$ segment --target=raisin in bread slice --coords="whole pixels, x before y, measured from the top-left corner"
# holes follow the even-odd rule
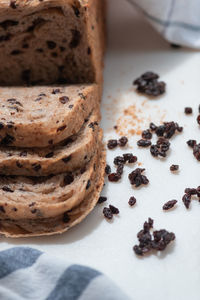
[[[64,172],[69,172],[81,167],[85,163],[89,162],[96,151],[99,131],[98,123],[100,119],[99,113],[95,109],[92,113],[89,118],[84,124],[79,132],[56,145],[44,148],[26,148],[4,147],[0,146],[0,175],[12,175],[35,176],[46,176],[52,174],[58,174]]]
[[[103,152],[99,159],[97,166],[96,179],[92,190],[83,200],[80,204],[72,209],[54,217],[50,218],[27,219],[25,218],[19,220],[9,219],[0,219],[0,233],[8,237],[16,238],[21,237],[39,236],[48,235],[59,234],[64,232],[81,222],[94,208],[99,198],[104,182],[105,158],[105,152]]]
[[[70,173],[65,173],[44,177],[34,177],[12,176],[0,176],[0,218],[6,218],[19,219],[24,218],[32,219],[53,217],[66,211],[71,209],[82,201],[84,197],[88,195],[92,189],[95,181],[97,170],[96,172],[99,154],[101,150],[101,142],[98,143],[95,155],[87,165],[83,165],[81,169],[75,171]]]
[[[12,85],[35,84],[39,85],[59,83],[88,83],[101,82],[102,78],[102,72],[104,45],[104,0],[45,0],[41,1],[35,0],[5,0],[0,2],[0,85]]]
[[[28,87],[0,88],[0,112],[0,145],[8,146],[27,147],[46,147],[50,145],[56,144],[79,131],[85,120],[96,106],[99,100],[98,88],[96,84],[89,85],[76,85],[52,87]]]

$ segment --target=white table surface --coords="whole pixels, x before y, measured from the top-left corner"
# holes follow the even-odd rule
[[[150,181],[149,186],[134,190],[126,177],[133,167],[127,167],[121,183],[107,183],[102,194],[108,196],[108,203],[115,205],[120,209],[120,215],[114,218],[111,224],[102,217],[103,205],[99,205],[82,223],[65,234],[58,236],[14,240],[1,238],[0,250],[15,246],[25,245],[32,246],[55,255],[61,256],[68,261],[84,264],[100,270],[114,280],[132,299],[141,300],[148,299],[161,300],[195,300],[200,299],[200,240],[199,236],[200,226],[200,203],[194,200],[188,212],[185,208],[181,200],[185,187],[197,187],[200,183],[200,163],[193,157],[192,152],[186,144],[187,139],[194,138],[200,141],[200,129],[196,122],[196,118],[200,101],[199,91],[200,83],[200,53],[187,49],[174,50],[160,37],[142,17],[137,15],[125,0],[109,0],[108,39],[108,46],[105,63],[105,81],[102,108],[103,117],[102,124],[105,134],[105,141],[116,136],[113,127],[119,118],[123,118],[125,108],[133,106],[139,122],[127,120],[131,117],[125,116],[124,120],[137,129],[146,127],[150,120],[158,123],[162,120],[170,121],[174,120],[184,126],[184,133],[178,135],[172,139],[172,149],[167,159],[163,161],[152,157],[147,149],[138,149],[136,143],[138,136],[132,136],[129,140],[129,147],[124,151],[119,149],[108,151],[107,160],[111,165],[114,157],[125,152],[133,152],[146,170],[146,174]],[[148,217],[152,217],[155,221],[155,229],[165,228],[176,233],[176,241],[167,250],[160,254],[156,254],[140,259],[132,252],[132,246],[137,242],[136,235]],[[147,70],[158,72],[167,84],[167,94],[157,100],[150,100],[135,93],[132,87],[132,80]],[[178,202],[177,208],[172,211],[162,212],[162,206],[166,201],[177,198]],[[180,172],[176,175],[169,172],[169,166],[173,163],[180,165]],[[131,209],[127,203],[132,194],[137,198],[137,205]],[[185,116],[184,111],[184,106],[192,106],[194,111],[192,116]],[[128,132],[128,127],[123,129],[124,133]]]

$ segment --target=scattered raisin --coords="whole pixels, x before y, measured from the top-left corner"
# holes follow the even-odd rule
[[[123,156],[118,156],[114,158],[114,164],[117,165],[117,166],[125,163],[125,160]]]
[[[197,118],[197,122],[200,126],[200,113]]]
[[[136,203],[136,198],[133,196],[132,195],[129,199],[128,203],[130,206],[134,206]]]
[[[186,208],[189,209],[189,208],[191,201],[191,195],[189,194],[184,194],[184,197],[183,195],[182,200]]]
[[[117,182],[121,179],[121,175],[117,173],[112,173],[108,175],[108,180],[111,182]]]
[[[107,201],[107,197],[100,196],[98,200],[98,204],[100,204],[106,201]]]
[[[175,172],[173,171],[178,171],[179,169],[179,165],[174,165],[174,164],[170,166],[170,171]]]
[[[119,209],[112,205],[109,205],[110,211],[111,209],[112,214],[119,214]]]
[[[124,147],[127,143],[128,142],[128,138],[124,136],[122,136],[118,141],[118,143],[120,147]]]
[[[143,184],[146,185],[150,182],[149,181],[146,176],[142,175],[142,174],[145,170],[146,169],[138,168],[136,169],[130,173],[128,177],[131,184],[131,185],[135,185],[133,186],[138,187]]]
[[[136,255],[142,256],[147,253],[152,251],[153,250],[159,251],[163,251],[167,246],[169,243],[175,239],[175,234],[164,229],[158,231],[154,231],[152,235],[149,229],[153,228],[153,221],[150,217],[147,223],[146,221],[143,226],[143,229],[138,232],[137,237],[139,241],[139,245],[135,245],[133,248],[133,252],[134,251]]]
[[[103,211],[104,217],[110,220],[113,218],[113,214],[110,208],[104,207]]]
[[[186,194],[191,195],[196,195],[197,193],[197,189],[193,188],[186,188],[185,191]]]
[[[155,131],[156,135],[160,137],[161,135],[162,137],[165,131],[165,125],[161,125],[157,127]]]
[[[177,202],[177,200],[171,200],[167,202],[163,205],[163,210],[168,210],[174,207],[174,206]]]
[[[200,144],[195,144],[193,148],[193,154],[198,161],[200,161]]]
[[[159,150],[157,145],[152,145],[150,148],[150,153],[153,155],[151,156],[157,157],[159,154]]]
[[[165,93],[166,84],[164,82],[160,81],[158,81],[159,76],[156,74],[152,72],[147,72],[143,74],[133,82],[133,85],[137,85],[137,90],[138,92],[152,96],[158,96],[164,93]]]
[[[111,167],[107,164],[105,168],[105,172],[107,175],[111,173]]]
[[[114,139],[112,139],[108,141],[107,145],[108,149],[113,149],[117,147],[118,143],[118,141]]]
[[[191,107],[185,107],[184,111],[186,115],[187,114],[192,114],[193,111]]]
[[[141,140],[138,140],[137,145],[140,147],[149,147],[151,145],[151,141],[143,139],[139,139]]]
[[[125,162],[132,163],[138,162],[137,161],[137,157],[135,156],[131,153],[127,153],[123,154],[123,155]]]
[[[194,147],[196,144],[197,143],[196,140],[188,140],[187,143],[189,147],[194,148]]]
[[[124,165],[123,164],[119,164],[117,168],[116,172],[120,177],[123,173]]]
[[[151,152],[152,156],[157,157],[157,156],[166,157],[166,153],[169,149],[170,145],[169,141],[165,138],[164,137],[160,137],[157,141],[156,145],[152,145],[150,148],[150,154]]]
[[[178,124],[172,121],[173,122],[166,122],[164,123],[165,129],[164,137],[168,139],[169,139],[175,134],[176,130],[179,130],[177,129],[181,130],[181,129]]]
[[[154,131],[158,128],[157,127],[152,121],[149,125],[149,128],[153,131]]]
[[[152,138],[152,134],[150,130],[148,128],[146,131],[145,129],[142,133],[142,138],[145,139],[151,139]]]

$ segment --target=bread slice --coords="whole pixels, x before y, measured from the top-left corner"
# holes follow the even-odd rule
[[[71,173],[65,173],[44,177],[34,177],[12,176],[2,176],[0,179],[0,219],[11,218],[17,220],[24,218],[30,219],[45,218],[53,217],[66,211],[71,209],[82,201],[84,197],[88,195],[93,188],[96,177],[97,164],[100,151],[102,134],[101,134],[99,143],[97,146],[97,150],[94,156],[87,165],[83,165],[82,168]]]
[[[94,208],[97,202],[104,183],[105,157],[105,152],[103,152],[99,160],[96,180],[93,189],[90,194],[85,197],[81,203],[70,211],[64,213],[57,216],[53,218],[41,219],[23,219],[19,220],[7,219],[0,219],[0,233],[7,237],[17,238],[21,237],[40,236],[47,235],[60,234],[66,231],[81,222]]]
[[[52,174],[58,174],[64,172],[70,172],[81,167],[84,164],[88,163],[96,151],[99,131],[98,123],[100,118],[99,114],[96,110],[92,112],[89,118],[84,124],[78,134],[72,136],[61,142],[57,145],[44,148],[26,148],[4,147],[0,147],[0,175],[12,175],[35,176],[46,176]]]
[[[35,84],[39,85],[59,83],[88,83],[101,82],[102,78],[103,53],[104,49],[104,0],[8,0],[2,0],[0,4],[0,85],[12,85]]]
[[[85,120],[92,111],[94,107],[98,106],[99,99],[98,88],[96,84],[92,84],[90,85],[77,85],[50,87],[28,87],[0,88],[0,112],[0,145],[5,146],[30,147],[46,147],[60,142],[79,131]]]

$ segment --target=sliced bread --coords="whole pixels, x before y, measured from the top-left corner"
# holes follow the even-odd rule
[[[102,78],[102,71],[104,44],[104,0],[17,0],[2,0],[0,4],[0,85],[13,85],[34,84],[41,85],[59,83],[86,83],[101,82]]]
[[[52,87],[28,87],[0,88],[0,112],[0,145],[5,146],[30,147],[45,147],[56,144],[74,134],[78,132],[86,119],[92,111],[94,107],[98,106],[99,99],[98,88],[96,84],[89,85],[76,85]]]
[[[96,172],[96,180],[91,193],[87,195],[79,205],[71,210],[56,216],[53,218],[48,218],[28,219],[24,218],[19,220],[14,220],[9,218],[5,219],[0,219],[0,233],[7,237],[11,237],[15,238],[22,237],[38,236],[47,235],[51,235],[65,232],[65,231],[81,222],[93,209],[97,202],[104,183],[105,157],[105,152],[103,152],[97,164],[98,168]]]
[[[52,174],[58,174],[64,172],[69,172],[81,167],[81,166],[89,161],[96,151],[99,129],[98,123],[99,121],[99,113],[95,110],[84,124],[78,134],[72,136],[54,146],[50,146],[45,148],[33,148],[0,147],[0,175],[12,175],[35,176],[46,176]]]
[[[95,155],[87,165],[83,165],[81,169],[71,173],[65,173],[44,177],[1,176],[0,181],[0,218],[9,218],[16,219],[28,218],[32,219],[53,217],[63,212],[71,209],[80,203],[87,194],[89,194],[95,182],[98,157],[97,151]]]

